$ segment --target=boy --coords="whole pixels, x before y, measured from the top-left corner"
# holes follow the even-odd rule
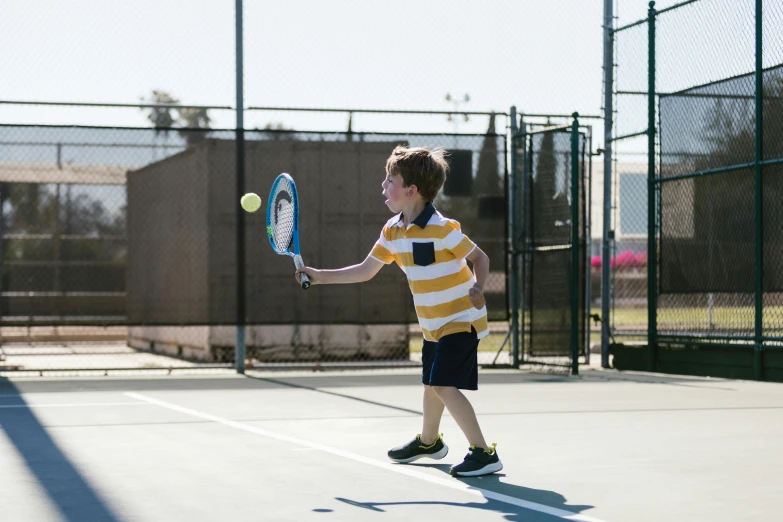
[[[458,222],[444,217],[431,205],[444,183],[448,168],[443,149],[409,148],[399,146],[393,151],[386,164],[386,176],[382,184],[386,205],[395,215],[384,226],[379,239],[366,259],[360,264],[334,270],[319,270],[308,267],[298,270],[308,275],[313,285],[363,282],[372,279],[384,265],[396,261],[408,278],[424,339],[422,353],[424,394],[422,433],[409,442],[389,450],[388,457],[395,462],[408,463],[424,457],[441,459],[447,455],[448,449],[438,431],[444,407],[448,409],[471,445],[463,462],[450,468],[453,476],[477,476],[495,473],[503,468],[493,444],[490,448],[486,443],[471,405],[460,389],[477,390],[477,349],[479,340],[488,333],[487,315],[483,290],[489,268],[489,258],[462,231]],[[473,263],[474,273],[467,267],[466,259]]]

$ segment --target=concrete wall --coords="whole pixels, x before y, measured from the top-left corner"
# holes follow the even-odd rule
[[[369,253],[390,213],[382,201],[381,186],[386,158],[397,142],[315,142],[282,140],[248,142],[246,191],[258,193],[264,200],[264,208],[253,214],[246,214],[246,287],[248,324],[324,323],[374,323],[397,324],[416,319],[408,286],[403,273],[396,265],[384,268],[371,284],[318,287],[305,292],[298,288],[293,278],[293,261],[272,251],[266,238],[265,205],[272,183],[281,172],[289,172],[296,180],[301,204],[300,239],[303,260],[312,267],[337,268],[361,262]],[[128,174],[129,220],[128,316],[130,322],[162,325],[229,324],[235,321],[236,223],[234,141],[209,139],[185,152]]]
[[[129,347],[144,350],[148,350],[200,361],[213,361],[212,352],[209,342],[209,335],[210,327],[205,326],[172,327],[137,326],[128,328],[127,341]]]
[[[282,172],[289,172],[296,180],[301,205],[300,238],[302,254],[307,265],[325,268],[337,268],[361,262],[366,257],[390,216],[381,193],[385,162],[397,142],[337,142],[280,140],[247,142],[246,191],[258,193],[264,201],[261,211],[246,215],[246,274],[247,322],[260,326],[247,327],[248,357],[262,361],[329,360],[353,358],[408,358],[407,322],[416,319],[405,275],[397,266],[385,267],[370,284],[319,286],[303,292],[295,282],[293,261],[272,251],[266,235],[265,206],[273,181]],[[235,328],[224,325],[236,321],[235,253],[236,245],[235,142],[209,139],[181,153],[128,174],[128,233],[129,237],[128,314],[130,323],[152,325],[129,327],[129,345],[149,350],[151,346],[170,354],[210,361],[233,359]]]
[[[127,313],[129,323],[149,321],[160,324],[205,323],[209,320],[206,305],[209,301],[207,282],[208,223],[207,218],[207,173],[206,162],[211,144],[196,147],[136,171],[129,172],[127,177],[128,203],[127,217],[128,243],[127,289]]]
[[[409,340],[408,325],[310,325],[246,326],[246,342],[247,358],[262,362],[293,362],[383,359],[407,360],[409,355]],[[207,326],[161,327],[137,326],[128,328],[128,345],[137,349],[150,350],[197,361],[224,362],[233,360],[236,337],[236,328],[227,326]]]

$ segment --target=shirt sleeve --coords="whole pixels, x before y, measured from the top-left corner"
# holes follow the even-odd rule
[[[395,260],[392,243],[387,238],[388,227],[384,226],[379,238],[370,252],[370,256],[379,261],[385,264],[390,264]]]
[[[476,244],[470,240],[470,238],[461,231],[461,227],[459,223],[451,219],[447,224],[452,229],[449,233],[443,240],[443,245],[445,249],[449,251],[458,259],[464,259],[476,248]]]

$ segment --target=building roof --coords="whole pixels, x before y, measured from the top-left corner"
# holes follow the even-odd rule
[[[71,184],[122,185],[126,183],[127,167],[102,165],[81,165],[65,164],[61,166],[51,163],[20,163],[0,162],[0,182],[54,184],[58,183]]]

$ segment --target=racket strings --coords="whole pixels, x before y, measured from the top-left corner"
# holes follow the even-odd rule
[[[281,180],[272,195],[270,202],[274,205],[271,217],[272,236],[277,250],[282,252],[290,248],[293,235],[295,210],[290,183],[286,180]]]

